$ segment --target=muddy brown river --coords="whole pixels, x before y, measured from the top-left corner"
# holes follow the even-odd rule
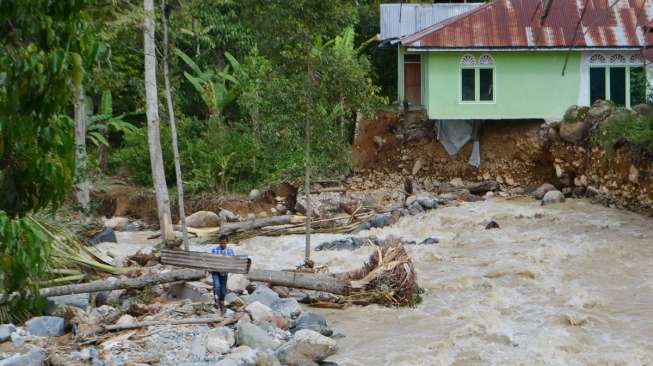
[[[375,235],[382,238],[391,235],[418,242],[427,237],[437,237],[441,243],[430,246],[410,246],[409,251],[418,271],[419,286],[426,290],[421,304],[414,308],[393,309],[373,306],[323,311],[334,331],[346,335],[338,341],[341,350],[330,360],[346,365],[653,365],[653,219],[623,211],[601,207],[581,200],[543,207],[536,201],[528,199],[506,200],[497,198],[475,203],[463,203],[456,207],[446,207],[416,216],[403,218],[392,227],[364,232],[359,236]],[[255,267],[277,269],[293,267],[303,261],[304,236],[259,237],[248,240],[236,249],[241,253],[251,254]],[[313,257],[318,265],[327,264],[333,273],[358,268],[371,252],[369,247],[353,251],[314,252]],[[314,235],[314,245],[343,235]],[[485,230],[486,220],[499,222],[500,229]]]

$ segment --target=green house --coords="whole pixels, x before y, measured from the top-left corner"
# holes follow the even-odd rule
[[[618,105],[629,107],[647,101],[648,86],[653,70],[646,60],[650,58],[646,46],[653,41],[653,30],[649,30],[651,0],[589,0],[495,0],[486,4],[454,4],[442,11],[443,5],[417,8],[416,12],[427,10],[443,16],[431,16],[434,24],[414,24],[426,17],[401,14],[397,17],[382,9],[382,34],[389,29],[407,27],[392,23],[399,20],[409,24],[414,33],[386,36],[385,42],[397,45],[398,67],[398,99],[404,105],[424,107],[429,119],[443,120],[541,119],[558,121],[570,105],[586,106],[598,99],[611,100]]]

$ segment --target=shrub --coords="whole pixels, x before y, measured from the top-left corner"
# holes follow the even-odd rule
[[[593,142],[601,147],[606,153],[607,158],[611,158],[614,152],[615,147],[625,143],[630,144],[636,153],[646,153],[653,154],[653,117],[645,117],[632,112],[632,111],[620,108],[614,111],[610,117],[601,125],[593,136]]]

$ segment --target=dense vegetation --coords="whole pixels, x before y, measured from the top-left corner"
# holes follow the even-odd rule
[[[144,11],[144,1],[46,0],[0,1],[0,212],[0,319],[5,321],[24,317],[41,306],[36,290],[52,271],[52,259],[58,247],[53,235],[33,216],[43,210],[54,211],[70,196],[73,186],[88,198],[87,179],[98,181],[104,176],[119,176],[135,184],[152,187],[151,142],[148,138],[149,103],[146,121],[146,86],[144,54],[149,19],[154,19],[156,48],[157,78],[163,79],[161,50],[169,49],[170,82],[177,122],[181,165],[187,190],[220,193],[242,191],[271,182],[298,178],[304,169],[305,136],[310,128],[311,170],[317,176],[338,176],[349,172],[349,148],[356,119],[388,101],[395,91],[394,70],[383,63],[393,59],[394,52],[378,50],[370,40],[378,31],[379,1],[191,0],[172,0],[165,2],[157,0],[154,13]],[[159,80],[158,100],[162,116],[161,139],[167,185],[174,186],[175,175],[163,80]],[[164,44],[160,29],[164,19],[169,25],[169,41]],[[88,207],[78,195],[80,219],[85,222]]]
[[[395,54],[389,50],[379,50],[368,40],[378,32],[378,2],[319,1],[188,0],[170,2],[167,13],[170,26],[170,44],[174,50],[170,59],[172,91],[179,127],[178,135],[182,169],[187,191],[244,191],[266,183],[297,178],[303,170],[304,122],[309,119],[312,131],[312,169],[317,176],[336,176],[346,174],[350,167],[348,154],[356,117],[370,112],[375,107],[388,101],[394,87],[392,68],[372,68]],[[147,154],[147,136],[144,121],[142,39],[140,25],[143,12],[139,2],[119,1],[117,6],[95,7],[98,34],[110,55],[107,62],[95,68],[88,83],[88,93],[97,114],[102,93],[111,92],[114,113],[137,127],[137,131],[106,131],[110,147],[101,146],[91,152],[97,156],[95,173],[122,176],[137,184],[151,186],[151,176]],[[174,172],[169,128],[164,114],[161,137],[167,181],[173,186]],[[164,14],[156,13],[159,22]]]

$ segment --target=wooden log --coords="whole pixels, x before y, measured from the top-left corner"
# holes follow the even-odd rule
[[[89,293],[114,290],[117,289],[137,289],[159,284],[183,281],[189,281],[203,279],[206,275],[206,271],[188,269],[159,274],[152,274],[134,278],[94,281],[95,282],[67,285],[40,289],[40,295],[45,298],[49,297],[85,293]]]
[[[219,317],[215,316],[215,317],[200,318],[194,319],[169,320],[153,321],[146,321],[123,325],[110,325],[104,326],[104,331],[120,331],[134,329],[151,326],[168,325],[178,325],[201,324],[206,324],[222,322],[221,326],[227,325],[231,322],[235,322],[237,319],[229,319],[225,321],[223,317]]]
[[[340,295],[347,295],[349,292],[349,284],[345,281],[340,280],[330,275],[287,271],[273,271],[269,270],[251,269],[248,275],[248,280],[253,281],[265,282],[272,285],[313,290],[318,291],[322,291]]]
[[[248,221],[223,224],[220,228],[219,235],[227,235],[236,232],[254,230],[265,227],[270,226],[293,224],[304,222],[305,217],[292,215],[284,215],[280,216],[276,216],[267,218],[262,218]]]

